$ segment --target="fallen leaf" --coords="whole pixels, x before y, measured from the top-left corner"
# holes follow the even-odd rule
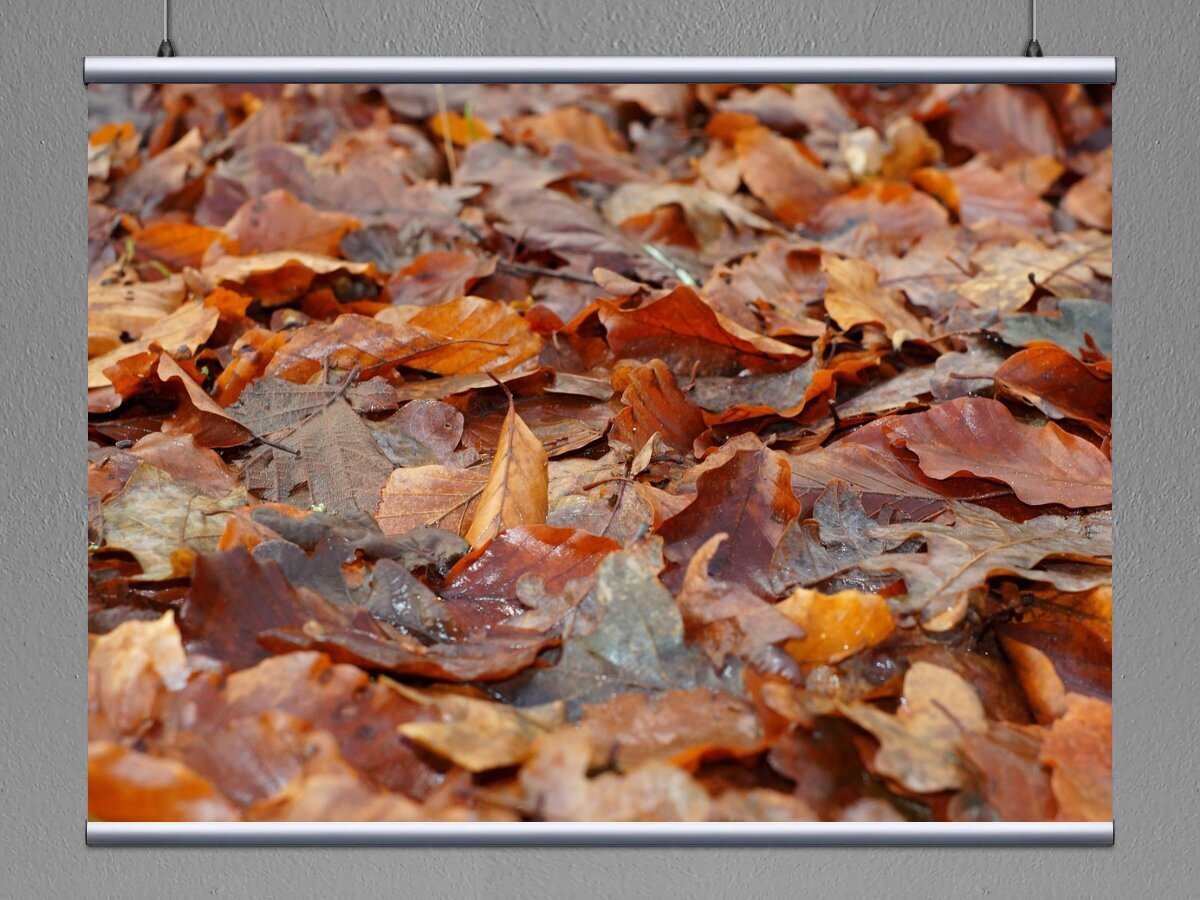
[[[986,154],[997,164],[1043,155],[1061,156],[1063,149],[1056,122],[1049,106],[1036,89],[1023,86],[993,84],[964,95],[955,105],[950,126],[950,137],[958,144]]]
[[[951,507],[956,519],[954,526],[928,523],[895,525],[874,530],[873,535],[891,538],[896,545],[914,535],[922,536],[927,547],[925,553],[887,553],[861,563],[872,571],[895,571],[904,576],[907,588],[905,611],[919,612],[923,626],[932,631],[944,631],[955,626],[965,614],[970,592],[995,574],[1013,574],[1036,581],[1056,583],[1055,572],[1035,570],[1048,556],[1098,565],[1097,577],[1105,579],[1106,558],[1112,554],[1111,522],[1043,515],[1019,524],[979,507],[957,504]]]
[[[653,760],[660,760],[683,766],[693,765],[703,759],[750,756],[762,747],[765,735],[754,709],[745,702],[725,693],[697,689],[667,691],[654,695],[631,693],[619,694],[601,703],[584,706],[579,726],[588,736],[596,754],[592,760],[594,765],[610,765],[620,770],[628,770]]]
[[[537,739],[562,722],[564,715],[562,703],[518,709],[505,704],[483,700],[450,691],[417,690],[387,679],[386,684],[406,698],[435,709],[441,717],[438,721],[415,721],[399,725],[400,734],[474,773],[520,764],[530,757]]]
[[[496,453],[473,519],[464,536],[475,547],[479,547],[501,531],[519,525],[544,523],[548,508],[547,458],[543,446],[518,415],[510,399],[509,410],[501,429]]]
[[[340,243],[347,233],[360,227],[360,221],[354,217],[339,213],[319,211],[283,189],[270,192],[243,205],[223,227],[224,234],[236,241],[242,255],[258,254],[284,250],[298,251],[327,256],[337,256]]]
[[[963,733],[986,732],[987,724],[979,699],[968,683],[951,671],[919,661],[909,669],[904,679],[903,704],[894,716],[866,703],[843,704],[840,708],[848,718],[874,735],[881,742],[872,764],[875,771],[918,793],[929,793],[958,788],[964,785],[968,776],[961,753]]]
[[[913,240],[947,225],[950,219],[944,207],[927,194],[916,191],[911,185],[892,182],[877,182],[855,188],[831,200],[809,221],[809,227],[819,232],[836,232],[859,221],[871,222],[884,233],[905,240]]]
[[[88,363],[88,390],[103,388],[113,384],[105,371],[121,361],[150,349],[152,344],[158,344],[171,356],[190,358],[210,336],[217,323],[219,316],[218,311],[198,301],[191,301],[180,306],[174,311],[143,330],[138,340],[122,344],[103,354],[92,358]]]
[[[385,534],[402,534],[420,525],[432,525],[464,536],[475,518],[481,497],[490,478],[482,471],[470,469],[450,469],[438,464],[411,468],[398,468],[392,471],[382,489],[378,507],[373,513]]]
[[[610,553],[600,564],[594,592],[598,624],[587,633],[571,634],[565,639],[560,659],[551,667],[535,671],[520,693],[520,706],[563,700],[574,713],[583,704],[601,702],[614,695],[629,691],[654,692],[674,688],[719,687],[706,656],[684,641],[683,621],[672,597],[657,579],[662,557],[655,557],[655,545]]]
[[[210,782],[175,760],[160,758],[101,741],[88,744],[88,815],[100,821],[227,822],[239,821],[240,817],[233,805],[220,794]]]
[[[1049,206],[1041,200],[1037,192],[1027,187],[1015,178],[999,172],[977,158],[962,166],[947,170],[926,168],[913,172],[912,179],[916,185],[939,199],[955,212],[962,223],[972,225],[994,219],[1017,226],[1035,229],[1046,229],[1050,226]]]
[[[188,574],[193,554],[214,550],[228,520],[228,511],[247,504],[248,498],[243,487],[222,497],[207,496],[194,487],[178,483],[163,471],[143,463],[133,472],[122,491],[102,505],[106,546],[130,552],[142,567],[142,572],[134,580],[155,581]]]
[[[154,722],[163,693],[179,691],[187,682],[190,671],[172,611],[168,611],[155,621],[127,621],[96,640],[88,653],[88,710],[90,735],[134,736]]]
[[[839,662],[866,648],[880,644],[894,631],[895,625],[886,600],[878,595],[849,590],[828,595],[800,587],[775,608],[804,631],[803,637],[788,641],[785,648],[799,663],[810,665],[825,665]]]
[[[1002,403],[980,398],[958,398],[926,412],[894,419],[887,429],[888,438],[918,455],[922,471],[933,478],[944,479],[966,474],[993,479],[1009,485],[1020,500],[1033,505],[1058,504],[1074,508],[1110,505],[1112,501],[1111,462],[1098,448],[1050,423],[1041,427],[1017,423]]]
[[[704,430],[705,424],[701,415],[679,388],[675,378],[668,367],[660,360],[653,360],[629,373],[628,384],[621,397],[627,407],[614,420],[614,434],[621,435],[635,451],[639,451],[656,432],[666,445],[677,452],[685,454],[690,453],[693,441]]]
[[[710,575],[709,566],[718,549],[729,535],[717,534],[699,548],[688,564],[686,574],[676,599],[688,639],[702,644],[715,668],[722,669],[733,655],[743,657],[765,668],[779,668],[779,659],[770,655],[770,648],[787,640],[803,637],[803,631],[790,622],[786,611],[763,600],[739,584],[718,580]]]
[[[1110,821],[1112,816],[1112,706],[1104,701],[1070,694],[1067,699],[1067,714],[1050,726],[1039,760],[1051,769],[1051,785],[1058,807],[1056,818],[1060,821]]]
[[[1102,433],[1107,433],[1111,427],[1112,407],[1111,376],[1084,363],[1058,346],[1039,345],[1016,353],[997,368],[994,374],[995,382],[1007,392],[1029,403],[1046,415],[1053,419],[1071,418],[1086,423]]]
[[[869,323],[881,325],[889,338],[918,338],[927,334],[924,324],[904,306],[903,301],[898,295],[880,287],[877,274],[868,263],[827,256],[822,258],[822,267],[829,280],[824,302],[829,315],[845,330],[857,325]]]
[[[1025,314],[1007,316],[993,330],[1007,343],[1014,346],[1025,346],[1037,342],[1047,342],[1056,344],[1071,352],[1079,353],[1093,346],[1106,356],[1112,352],[1112,304],[1094,300],[1068,299],[1059,303],[1057,315]]]
[[[615,541],[580,531],[543,525],[519,525],[507,529],[482,546],[463,557],[447,575],[440,595],[447,601],[471,600],[476,601],[518,602],[518,580],[527,573],[535,574],[542,582],[544,590],[551,594],[561,593],[571,581],[590,584],[597,566],[606,555],[621,548]]]

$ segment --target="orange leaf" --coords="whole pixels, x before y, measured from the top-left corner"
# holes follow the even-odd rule
[[[845,330],[857,325],[870,323],[881,325],[888,337],[896,340],[926,336],[928,332],[921,320],[907,309],[900,294],[878,286],[878,274],[870,264],[857,259],[842,259],[832,256],[823,256],[822,267],[829,280],[824,302],[828,314]]]
[[[452,109],[430,117],[428,124],[432,132],[440,139],[448,139],[457,146],[463,147],[473,142],[483,140],[490,140],[494,135],[484,122],[473,116],[469,118]]]
[[[508,413],[501,428],[496,454],[474,518],[465,535],[473,547],[479,547],[503,530],[511,527],[544,523],[548,509],[548,482],[546,453],[542,445],[517,414],[511,400]]]
[[[784,648],[798,661],[805,664],[835,664],[865,648],[879,644],[891,634],[895,625],[886,600],[876,594],[848,590],[829,595],[800,587],[777,606],[778,610],[803,629],[806,635],[801,639],[789,641]]]

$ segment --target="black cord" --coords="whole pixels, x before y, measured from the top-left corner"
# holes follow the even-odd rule
[[[1037,17],[1037,0],[1030,0],[1030,39],[1026,47],[1025,52],[1025,57],[1042,57],[1044,54],[1041,46],[1037,39],[1036,33]]]
[[[163,0],[163,38],[158,48],[156,56],[161,57],[173,57],[176,55],[174,47],[170,39],[169,32],[170,0]]]

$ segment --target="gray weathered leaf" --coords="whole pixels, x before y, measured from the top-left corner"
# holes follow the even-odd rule
[[[946,631],[961,621],[967,609],[970,592],[995,575],[1007,574],[1054,584],[1058,575],[1034,568],[1048,558],[1094,564],[1098,578],[1092,585],[1106,584],[1112,551],[1111,513],[1102,513],[1079,517],[1042,516],[1018,524],[984,508],[953,502],[950,507],[957,519],[953,525],[914,523],[873,528],[870,535],[896,543],[917,535],[925,539],[926,552],[882,554],[860,564],[866,571],[896,571],[904,577],[908,594],[896,605],[899,613],[919,613],[923,627],[931,631]],[[1080,584],[1079,572],[1071,572],[1071,585]]]
[[[1058,305],[1058,316],[1026,313],[1007,316],[992,330],[1011,346],[1023,346],[1038,340],[1057,344],[1067,350],[1077,352],[1088,347],[1087,337],[1091,338],[1097,349],[1106,354],[1112,354],[1112,304],[1098,300],[1084,299],[1064,299]]]
[[[772,590],[781,595],[796,586],[810,586],[850,571],[859,563],[880,553],[888,546],[888,540],[870,535],[880,524],[865,514],[860,496],[842,481],[833,481],[814,504],[813,519],[794,519],[787,527],[771,559],[769,574]],[[841,586],[867,589],[871,587],[855,582]]]
[[[572,634],[565,640],[560,660],[552,667],[537,671],[520,693],[519,705],[532,705],[559,700],[566,700],[574,715],[582,704],[600,702],[616,694],[632,691],[651,692],[682,688],[733,686],[730,678],[717,678],[702,651],[684,642],[683,621],[673,598],[658,580],[657,573],[662,567],[661,542],[654,540],[627,550],[612,553],[601,562],[592,598],[598,620],[595,629],[585,634]]]
[[[196,487],[176,482],[167,473],[143,462],[134,471],[121,491],[102,505],[105,546],[129,551],[142,566],[143,572],[135,580],[159,580],[187,574],[186,567],[180,572],[176,552],[182,550],[201,553],[215,550],[229,518],[224,512],[246,504],[250,500],[242,487],[222,498],[207,496]]]

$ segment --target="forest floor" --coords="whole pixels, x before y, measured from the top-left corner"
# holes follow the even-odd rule
[[[1035,821],[1111,819],[1111,95],[1107,88],[983,86],[660,85],[320,86],[95,86],[90,93],[88,261],[89,812],[97,820]]]

